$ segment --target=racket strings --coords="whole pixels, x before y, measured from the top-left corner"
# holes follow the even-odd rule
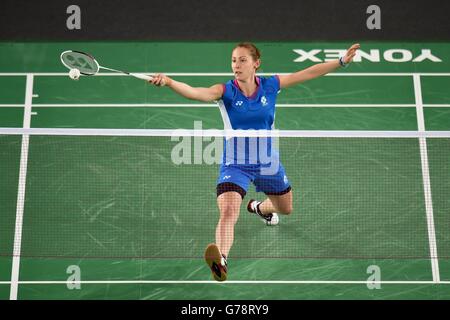
[[[61,61],[62,61],[64,65],[70,69],[77,68],[82,74],[89,75],[93,75],[99,71],[99,65],[95,59],[87,54],[81,52],[71,51],[67,51],[62,53],[61,57]]]

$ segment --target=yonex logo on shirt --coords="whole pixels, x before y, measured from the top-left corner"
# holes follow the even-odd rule
[[[237,106],[242,106],[243,102],[244,101],[238,101],[234,104]]]

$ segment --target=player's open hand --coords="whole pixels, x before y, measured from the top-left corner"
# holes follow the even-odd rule
[[[171,80],[170,78],[163,74],[156,74],[152,76],[152,80],[149,81],[149,83],[151,83],[157,86],[164,86],[169,84]]]
[[[360,44],[353,44],[347,51],[345,56],[343,58],[345,64],[351,63],[355,55],[357,50],[360,48]]]

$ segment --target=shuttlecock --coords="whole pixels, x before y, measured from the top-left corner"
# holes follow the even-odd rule
[[[74,80],[78,80],[80,76],[80,71],[78,69],[74,68],[69,71],[69,77]]]

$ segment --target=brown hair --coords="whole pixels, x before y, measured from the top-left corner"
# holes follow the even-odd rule
[[[256,61],[259,59],[261,59],[261,55],[260,51],[253,43],[247,42],[240,42],[242,43],[238,43],[233,49],[233,51],[237,48],[247,48],[245,49],[249,50],[250,54],[254,61]]]

